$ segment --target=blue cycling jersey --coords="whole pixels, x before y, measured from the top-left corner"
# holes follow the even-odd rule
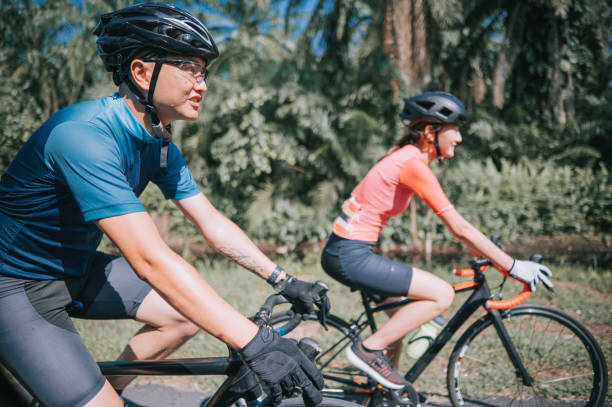
[[[167,199],[184,199],[200,192],[176,145],[171,143],[168,152],[168,173],[164,174],[160,169],[160,140],[152,137],[133,115],[121,97],[116,94],[110,97],[78,103],[58,111],[43,124],[24,145],[0,180],[0,274],[37,279],[52,279],[84,275],[87,261],[95,252],[103,234],[93,220],[145,210],[138,198],[150,180],[158,185]]]

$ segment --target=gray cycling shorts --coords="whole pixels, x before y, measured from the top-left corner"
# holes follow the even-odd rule
[[[61,280],[39,280],[21,279],[0,275],[0,362],[7,368],[46,406],[83,406],[97,394],[104,384],[105,379],[72,322],[71,317],[90,319],[133,319],[142,301],[152,288],[139,278],[123,258],[97,252],[89,262],[87,272],[84,277]]]
[[[375,243],[363,241],[345,239],[332,233],[322,253],[321,264],[326,273],[343,284],[355,289],[360,289],[378,295],[381,300],[387,297],[407,296],[413,273],[412,267],[377,255],[371,251]]]

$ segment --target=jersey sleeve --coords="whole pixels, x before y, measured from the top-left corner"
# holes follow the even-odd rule
[[[156,149],[156,158],[154,161],[155,169],[155,174],[151,179],[160,189],[166,199],[182,199],[191,197],[199,193],[200,189],[188,168],[178,148],[174,143],[170,143],[168,153],[168,171],[165,175],[159,168],[159,158],[158,153],[159,149]]]
[[[442,189],[436,177],[428,166],[421,159],[410,159],[403,163],[400,169],[399,181],[401,185],[411,190],[433,210],[435,214],[439,216],[453,208],[453,206],[448,199]]]
[[[57,175],[58,179],[68,187],[81,211],[84,220],[88,221],[146,210],[134,193],[128,182],[120,161],[121,155],[116,144],[111,142],[110,138],[99,130],[83,122],[66,122],[59,125],[51,132],[45,147],[45,161]]]

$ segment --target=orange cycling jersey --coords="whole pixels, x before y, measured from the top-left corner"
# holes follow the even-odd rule
[[[378,241],[378,234],[386,224],[387,219],[404,211],[407,207],[413,192],[426,203],[438,216],[454,208],[444,193],[436,177],[430,169],[426,161],[422,157],[419,149],[412,145],[407,145],[385,157],[372,167],[361,182],[354,188],[349,199],[343,203],[342,210],[333,225],[333,232],[337,235],[347,239],[374,242]]]

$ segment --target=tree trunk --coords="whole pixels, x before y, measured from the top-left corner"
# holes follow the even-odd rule
[[[428,266],[431,262],[432,256],[432,246],[433,248],[432,239],[432,232],[431,230],[434,226],[432,220],[431,222],[432,216],[433,211],[428,211],[426,216],[426,220],[425,225],[426,223],[425,242],[425,259]]]
[[[383,24],[383,50],[394,64],[397,60],[397,44],[394,37],[393,20],[393,0],[385,0],[385,14]],[[394,99],[397,98],[397,93],[399,89],[397,81],[394,78],[391,83]]]
[[[564,58],[567,54],[568,48],[566,43],[568,27],[567,19],[560,21],[560,19],[555,19],[553,23],[553,28],[550,33],[549,49],[551,49],[550,63],[553,71],[551,80],[549,96],[549,105],[551,106],[553,117],[553,121],[558,124],[564,124],[573,118],[574,113],[574,109],[572,97],[573,93],[573,81],[571,68],[571,64]],[[556,15],[565,17],[565,13],[557,11]]]
[[[424,9],[424,0],[385,0],[385,16],[383,26],[383,49],[393,63],[401,69],[408,77],[412,85],[420,87],[429,72],[430,63],[427,48],[427,30]]]
[[[480,67],[480,60],[479,58],[474,61],[472,65],[473,69],[472,74],[473,100],[479,105],[484,99],[486,94],[486,85],[484,79],[484,75]]]
[[[411,245],[418,250],[422,249],[423,245],[418,236],[417,213],[417,205],[415,199],[411,199],[409,204],[410,208],[410,227],[411,241]]]
[[[522,6],[522,2],[516,2],[510,11],[504,40],[498,56],[497,62],[493,76],[493,105],[499,109],[503,108],[505,101],[505,86],[506,80],[510,77],[515,60],[520,50],[516,40],[522,38],[523,25],[521,22]]]

